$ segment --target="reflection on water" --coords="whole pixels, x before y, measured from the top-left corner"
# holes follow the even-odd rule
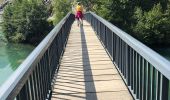
[[[34,47],[29,45],[17,44],[5,44],[1,42],[3,41],[0,41],[0,85],[10,76],[23,61],[33,49]]]

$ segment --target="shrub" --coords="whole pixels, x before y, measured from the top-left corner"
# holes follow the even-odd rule
[[[58,23],[70,10],[71,12],[71,2],[68,0],[54,0],[53,3],[53,18],[55,18],[53,22],[54,22],[54,25]]]
[[[134,18],[135,18],[137,23],[136,24],[133,28],[134,33],[135,37],[136,37],[140,40],[149,45],[164,44],[168,44],[165,42],[170,42],[168,41],[163,40],[166,39],[167,35],[170,35],[169,32],[170,34],[170,24],[168,22],[168,17],[163,13],[162,8],[160,4],[158,4],[154,6],[151,10],[147,12],[144,12],[140,9],[142,8],[137,8],[135,13]]]
[[[44,36],[44,34],[48,32],[50,29],[48,21],[47,23],[48,14],[49,16],[47,8],[43,3],[35,1],[20,0],[16,0],[16,1],[11,4],[10,4],[5,8],[3,16],[4,22],[2,26],[3,26],[3,30],[8,41],[17,42],[30,42],[34,44],[34,42],[38,42],[40,41],[38,38]],[[32,39],[33,38],[37,38],[35,41],[31,41]]]

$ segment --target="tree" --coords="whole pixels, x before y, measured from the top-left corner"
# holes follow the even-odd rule
[[[67,0],[53,0],[52,4],[53,6],[53,16],[55,17],[54,24],[57,24],[70,10],[71,12],[71,1]]]
[[[166,45],[170,44],[170,26],[170,22],[169,20],[170,18],[168,10],[169,11],[168,9],[166,13],[165,14],[161,5],[161,4],[155,4],[152,9],[147,12],[143,11],[141,8],[137,8],[136,12],[135,13],[134,18],[136,19],[136,23],[133,29],[134,36],[146,44],[151,45]]]
[[[35,44],[36,44],[41,41],[42,38],[44,37],[45,33],[49,32],[50,28],[51,30],[49,23],[47,22],[48,14],[47,8],[43,3],[38,0],[37,1],[29,0],[17,0],[14,2],[11,3],[13,4],[10,4],[5,8],[3,16],[4,21],[3,26],[3,30],[8,41],[15,42],[29,42]]]
[[[106,19],[115,25],[124,30],[129,32],[131,24],[133,23],[133,19],[132,18],[134,10],[135,5],[134,2],[133,2],[130,0],[103,0],[105,1],[101,0],[100,0],[100,4],[97,8],[96,6],[97,9],[95,10],[97,13],[98,14]]]
[[[96,6],[94,3],[94,7],[93,11],[94,11],[100,16],[106,19],[115,25],[122,29],[128,33],[132,35],[143,42],[148,45],[166,45],[170,44],[170,28],[169,30],[170,24],[170,13],[169,1],[167,0],[135,0],[137,1],[131,0],[98,0],[100,1],[96,2]]]
[[[77,0],[77,2],[81,2],[86,10],[87,11],[93,11],[94,10],[94,6],[99,4],[101,0]]]

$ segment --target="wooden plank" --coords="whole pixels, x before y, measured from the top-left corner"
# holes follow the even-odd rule
[[[72,26],[72,28],[69,37],[65,52],[62,59],[60,63],[60,68],[58,73],[55,78],[56,78],[52,95],[52,100],[133,100],[133,99],[126,86],[120,76],[117,70],[110,59],[97,37],[90,25],[85,21],[84,20],[84,24],[83,28],[77,26],[76,21]]]

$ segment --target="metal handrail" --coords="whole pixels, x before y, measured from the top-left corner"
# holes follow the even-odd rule
[[[168,100],[170,99],[169,94],[170,96],[170,62],[166,59],[148,47],[131,36],[117,27],[112,24],[99,16],[92,12],[89,12],[85,14],[86,21],[90,22],[90,23],[97,35],[100,40],[105,48],[111,59],[115,65],[131,93],[135,99],[148,100]]]
[[[22,88],[25,83],[29,77],[32,72],[33,74],[33,68],[34,70],[37,64],[42,58],[52,44],[54,40],[59,33],[62,29],[63,25],[68,24],[66,22],[71,15],[71,13],[68,13],[55,27],[44,39],[33,51],[24,61],[16,70],[8,79],[0,88],[0,100],[5,100],[10,97],[11,98],[15,98],[19,92]],[[68,31],[70,26],[68,26],[66,30]],[[62,31],[65,32],[67,31]],[[69,20],[71,20],[70,18]],[[63,32],[62,34],[64,34]],[[56,64],[55,66],[57,66]]]
[[[101,17],[96,15],[95,13],[91,12],[90,12],[91,14],[103,23],[112,31],[117,35],[130,46],[136,51],[149,62],[158,70],[165,76],[170,80],[170,61],[169,61],[156,52],[145,45],[136,39],[131,36],[127,33],[123,31],[114,25],[107,21]]]

